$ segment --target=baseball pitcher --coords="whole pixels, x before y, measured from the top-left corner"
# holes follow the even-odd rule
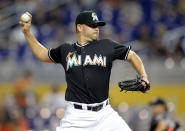
[[[57,63],[62,65],[65,71],[67,86],[66,94],[65,95],[65,99],[67,102],[67,107],[66,112],[64,117],[61,121],[60,126],[57,127],[56,131],[131,131],[130,127],[126,123],[112,108],[109,103],[109,83],[111,70],[113,61],[118,59],[130,62],[133,67],[139,74],[139,78],[135,80],[129,82],[127,81],[124,87],[122,81],[119,85],[122,91],[126,87],[125,90],[131,90],[127,87],[131,87],[132,92],[134,90],[144,92],[149,89],[149,82],[142,61],[134,51],[132,51],[130,46],[127,47],[119,43],[109,39],[105,39],[99,40],[99,26],[103,26],[107,24],[103,21],[99,21],[98,17],[94,11],[82,11],[77,17],[75,23],[76,32],[77,36],[77,40],[74,44],[64,43],[56,48],[48,49],[41,45],[30,31],[31,22],[31,14],[27,13],[30,18],[30,20],[26,22],[20,19],[20,23],[22,31],[32,52],[38,60],[42,62]]]

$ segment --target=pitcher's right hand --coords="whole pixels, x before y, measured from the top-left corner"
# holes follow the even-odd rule
[[[19,23],[21,27],[22,32],[25,33],[30,32],[31,23],[32,19],[32,15],[28,12],[25,13],[30,17],[30,20],[27,22],[23,22],[25,21],[21,20],[21,17]]]

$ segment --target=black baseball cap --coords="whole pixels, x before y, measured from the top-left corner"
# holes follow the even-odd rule
[[[149,104],[152,105],[166,105],[166,103],[163,99],[159,98],[155,99]]]
[[[97,24],[99,26],[103,26],[107,24],[103,21],[99,21],[99,20],[96,13],[93,11],[84,11],[80,13],[76,18],[75,25],[79,24],[92,25]]]
[[[166,102],[161,98],[157,98],[155,99],[151,102],[148,104],[152,106],[158,105],[161,105],[165,107],[166,111],[168,110]]]

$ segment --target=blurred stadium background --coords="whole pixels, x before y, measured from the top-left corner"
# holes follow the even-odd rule
[[[143,60],[151,82],[151,89],[148,94],[134,93],[135,92],[120,93],[117,85],[117,81],[133,78],[137,75],[129,64],[121,61],[116,61],[113,66],[111,78],[110,100],[112,105],[128,123],[133,130],[138,131],[148,131],[151,115],[150,109],[148,103],[156,97],[160,97],[166,100],[169,110],[169,115],[180,122],[184,127],[185,123],[185,32],[185,0],[0,0],[0,128],[4,126],[7,130],[0,129],[3,131],[11,131],[11,128],[17,129],[21,131],[28,130],[32,130],[36,131],[47,130],[51,131],[55,129],[63,115],[65,106],[64,97],[64,93],[66,88],[64,71],[60,65],[41,63],[36,60],[31,53],[21,32],[18,24],[20,15],[25,11],[29,11],[33,15],[32,24],[32,31],[40,42],[48,48],[55,47],[64,42],[75,42],[76,38],[75,33],[74,22],[77,15],[80,11],[92,9],[97,12],[100,19],[105,20],[108,24],[100,29],[100,38],[106,38],[113,39],[126,45],[131,45],[133,50],[139,54]],[[24,76],[25,72],[28,77]]]

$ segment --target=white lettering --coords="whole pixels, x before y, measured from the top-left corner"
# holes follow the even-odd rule
[[[83,65],[85,66],[88,65],[96,65],[106,67],[106,56],[101,57],[103,56],[101,55],[98,57],[95,53],[93,60],[91,59],[90,55],[86,55],[85,58]],[[74,66],[78,66],[82,65],[82,57],[81,55],[75,56],[77,55],[73,52],[69,52],[66,58],[67,65],[66,66],[67,71],[68,69],[73,67]]]
[[[81,65],[81,55],[78,55],[78,64]]]
[[[103,59],[104,57],[104,67],[106,67],[106,57],[104,55]]]
[[[100,65],[100,63],[103,67],[104,66],[103,59],[101,55],[100,54],[99,59],[95,53],[94,57],[93,62],[94,65],[98,64],[96,65]]]
[[[86,55],[84,63],[84,65],[88,65],[88,64],[92,65],[92,61],[90,55]]]

